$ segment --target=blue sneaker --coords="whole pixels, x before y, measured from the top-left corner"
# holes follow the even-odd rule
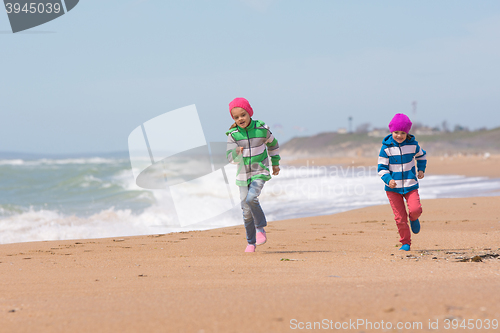
[[[409,251],[410,251],[410,245],[408,244],[403,244],[401,248],[400,249],[400,250]]]
[[[418,234],[420,230],[420,226],[419,219],[414,220],[416,221],[410,221],[411,229],[414,234]]]

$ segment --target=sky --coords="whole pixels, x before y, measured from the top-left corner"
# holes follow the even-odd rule
[[[284,142],[296,136],[306,136],[348,127],[348,118],[353,117],[353,128],[364,123],[385,128],[395,113],[407,113],[413,121],[439,127],[445,119],[451,128],[458,123],[471,129],[500,127],[500,0],[342,1],[255,0],[179,1],[141,0],[81,0],[72,11],[52,21],[26,31],[13,34],[6,13],[0,13],[0,151],[50,154],[128,151],[128,135],[143,123],[168,111],[195,104],[207,141],[226,141],[225,132],[232,123],[227,104],[235,97],[247,97],[254,110],[254,117],[267,123],[279,141]],[[189,133],[189,124],[183,123],[178,126]],[[412,101],[417,101],[416,114],[412,109]]]

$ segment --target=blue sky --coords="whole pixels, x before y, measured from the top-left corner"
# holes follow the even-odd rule
[[[413,120],[434,126],[447,120],[450,125],[461,124],[472,128],[500,126],[500,1],[482,1],[350,1],[238,0],[224,1],[82,0],[72,11],[53,21],[22,33],[11,34],[7,14],[0,14],[0,151],[47,153],[70,153],[126,151],[128,134],[143,122],[169,111],[195,103],[208,141],[225,141],[224,131],[232,124],[227,105],[235,97],[247,97],[254,108],[254,118],[267,122],[281,143],[296,135],[311,135],[348,126],[347,118],[352,115],[354,127],[366,121],[377,127],[385,127],[396,112],[407,113]],[[411,101],[417,101],[417,114],[411,112]],[[188,131],[190,125],[178,124]]]

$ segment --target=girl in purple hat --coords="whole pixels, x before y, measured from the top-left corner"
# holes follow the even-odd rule
[[[385,184],[385,190],[393,211],[400,236],[400,241],[402,244],[400,250],[409,251],[411,244],[411,236],[410,229],[408,225],[408,216],[410,221],[411,231],[416,235],[420,230],[420,225],[419,218],[422,213],[422,209],[418,190],[419,186],[418,179],[424,178],[424,174],[426,167],[426,152],[421,148],[413,135],[409,134],[412,124],[409,118],[405,114],[398,113],[393,118],[389,124],[389,128],[392,133],[384,138],[383,143],[378,160],[378,172]],[[404,201],[406,199],[408,209],[407,213]]]

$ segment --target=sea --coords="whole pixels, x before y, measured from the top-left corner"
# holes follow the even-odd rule
[[[8,158],[0,158],[0,244],[37,241],[102,238],[157,234],[195,230],[203,230],[242,224],[241,209],[237,200],[225,212],[216,216],[206,215],[208,219],[188,224],[182,223],[172,203],[172,193],[167,189],[145,189],[137,186],[129,158],[125,153],[110,156],[88,156],[83,157],[63,156],[44,158],[20,155]],[[266,183],[260,196],[260,202],[269,222],[286,219],[331,214],[369,206],[388,203],[383,184],[376,172],[376,167],[342,166],[317,166],[308,164],[300,167],[282,166],[280,174]],[[428,175],[420,181],[420,194],[422,199],[482,196],[500,196],[500,180],[483,177],[467,177],[455,175]],[[189,193],[195,202],[211,203],[219,194],[207,190]],[[207,203],[204,207],[194,204],[189,208],[196,212],[212,205]],[[237,190],[235,184],[228,184],[228,191]]]

